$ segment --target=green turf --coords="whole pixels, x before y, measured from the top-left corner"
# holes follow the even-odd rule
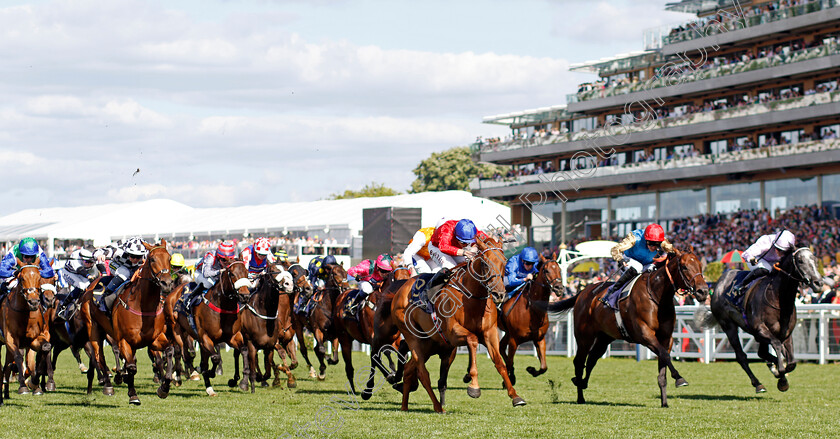
[[[480,357],[479,372],[482,394],[479,399],[468,398],[462,380],[468,357],[460,354],[450,374],[446,416],[435,414],[423,388],[412,394],[409,413],[399,411],[400,395],[387,385],[376,391],[371,401],[355,398],[357,405],[337,402],[343,396],[347,400],[343,363],[328,369],[328,379],[322,383],[308,377],[300,367],[295,371],[300,380],[297,390],[257,388],[256,395],[228,389],[225,383],[231,374],[231,356],[225,352],[226,377],[214,381],[219,397],[207,397],[200,382],[189,382],[173,391],[166,401],[156,398],[147,356],[141,351],[139,387],[142,406],[128,406],[125,386],[117,386],[116,397],[103,396],[99,387],[91,397],[84,396],[85,381],[68,353],[60,359],[56,375],[59,391],[42,396],[15,395],[16,382],[12,384],[12,397],[0,411],[0,437],[116,438],[221,437],[277,438],[282,437],[402,437],[417,438],[482,437],[670,438],[815,437],[826,438],[839,437],[840,387],[838,365],[801,364],[790,378],[791,388],[786,394],[778,391],[768,369],[756,363],[754,369],[769,391],[757,396],[737,363],[704,364],[689,362],[675,364],[691,385],[677,390],[669,378],[669,409],[660,408],[655,361],[636,362],[629,359],[605,359],[598,362],[586,394],[588,405],[575,405],[576,393],[569,379],[572,375],[571,358],[550,357],[548,373],[536,379],[525,372],[525,366],[538,364],[533,356],[518,356],[518,392],[529,404],[515,409],[500,385],[502,381],[485,354]],[[370,360],[364,354],[355,353],[357,368]],[[439,364],[436,358],[429,363],[435,383]]]

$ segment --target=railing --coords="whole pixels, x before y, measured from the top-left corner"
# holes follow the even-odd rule
[[[495,188],[548,181],[561,181],[578,179],[583,173],[588,178],[594,178],[689,167],[719,164],[739,161],[778,157],[840,149],[840,139],[828,139],[803,142],[785,145],[765,146],[746,150],[726,152],[719,154],[707,154],[694,157],[679,158],[646,162],[629,163],[621,166],[603,166],[575,171],[562,171],[558,173],[552,173],[522,176],[499,181],[473,179],[470,183],[470,189],[474,190]]]
[[[820,305],[797,305],[798,322],[792,336],[795,358],[825,364],[829,361],[840,361],[840,305],[818,304]],[[694,314],[698,306],[676,306],[676,315],[677,319],[673,335],[674,343],[671,354],[673,358],[697,359],[707,363],[722,359],[727,360],[735,360],[735,354],[721,328],[702,329],[697,327],[694,321]],[[556,355],[574,356],[576,352],[576,345],[573,334],[573,318],[571,313],[550,316],[550,325],[546,340],[546,349],[549,354]],[[637,345],[621,341],[614,341],[607,352],[606,356],[629,356],[645,359],[655,358],[655,354],[646,348],[637,349]],[[739,331],[742,346],[750,359],[758,359],[757,345],[751,335]],[[523,353],[533,351],[533,346],[530,342],[520,347]]]
[[[838,0],[820,0],[809,3],[757,14],[753,14],[751,9],[747,9],[744,17],[733,15],[734,19],[726,20],[721,24],[715,22],[713,27],[707,25],[693,27],[691,23],[686,23],[687,30],[663,36],[662,41],[663,45],[672,44],[696,39],[727,31],[732,31],[745,26],[750,27],[782,20],[823,10],[838,6]]]
[[[649,123],[625,125],[619,130],[623,133],[630,133],[662,128],[674,127],[759,114],[775,111],[782,111],[797,108],[836,102],[840,102],[840,91],[832,91],[812,94],[793,98],[705,112],[699,112],[674,117],[658,118],[655,122]],[[480,152],[484,153],[504,151],[537,146],[561,143],[613,135],[618,130],[616,126],[609,130],[600,129],[592,131],[584,131],[505,141],[471,146],[475,148],[480,148]]]
[[[573,103],[608,97],[645,90],[649,90],[684,83],[716,78],[728,75],[741,73],[828,56],[840,53],[840,45],[833,39],[822,45],[755,59],[745,62],[741,62],[714,67],[687,70],[679,76],[672,76],[666,75],[646,81],[641,81],[628,84],[623,84],[589,90],[571,95],[567,95],[567,103],[571,102],[568,96],[575,96]]]

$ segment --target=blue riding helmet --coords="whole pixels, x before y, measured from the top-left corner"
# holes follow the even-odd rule
[[[475,242],[475,236],[477,232],[477,229],[475,225],[471,220],[467,219],[462,219],[456,224],[455,229],[455,236],[460,242],[465,243],[471,243]]]
[[[525,263],[536,263],[539,258],[538,252],[534,248],[530,247],[525,247],[520,254],[520,259]]]
[[[327,265],[325,264],[330,264],[337,265],[337,261],[334,255],[328,255],[323,259],[322,264]]]
[[[26,256],[37,256],[39,253],[39,247],[36,241],[32,238],[25,238],[18,244],[18,249],[21,255]]]

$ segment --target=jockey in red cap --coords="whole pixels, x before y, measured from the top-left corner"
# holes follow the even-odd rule
[[[634,230],[617,245],[611,249],[611,254],[614,259],[625,264],[625,270],[616,282],[612,285],[606,295],[599,300],[613,309],[618,310],[618,300],[622,286],[639,274],[644,271],[654,269],[654,259],[663,251],[670,253],[674,251],[674,247],[666,240],[663,228],[657,224],[651,224],[643,230]]]

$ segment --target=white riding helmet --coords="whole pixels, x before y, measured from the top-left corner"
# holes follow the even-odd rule
[[[138,240],[129,240],[126,244],[124,248],[124,252],[129,255],[139,256],[140,257],[145,257],[147,250],[143,244],[142,240],[136,239]]]
[[[83,261],[93,262],[94,258],[92,252],[86,249],[80,249],[78,254],[78,258]]]
[[[795,247],[795,237],[792,232],[785,230],[775,239],[774,246],[782,251],[789,251]]]

